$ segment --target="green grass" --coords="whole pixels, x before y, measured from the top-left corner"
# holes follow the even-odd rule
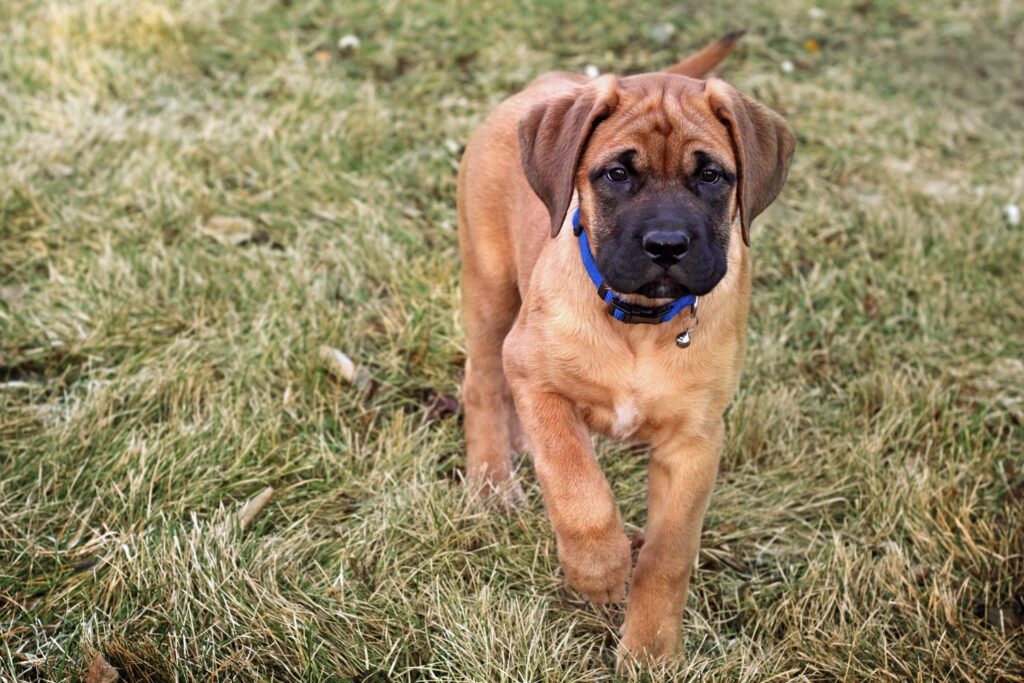
[[[462,432],[447,397],[457,395],[463,357],[454,212],[455,169],[468,133],[500,99],[548,69],[655,70],[732,27],[749,32],[722,72],[731,82],[785,114],[800,140],[787,189],[753,231],[755,281],[746,373],[727,419],[728,441],[685,620],[686,657],[655,677],[680,680],[1023,680],[1024,648],[1024,229],[1002,219],[1005,204],[1024,204],[1024,9],[1017,3],[826,2],[823,18],[800,0],[758,5],[688,2],[280,0],[7,0],[0,5],[0,542],[0,679],[76,680],[98,651],[128,680],[328,680],[607,681],[622,611],[596,609],[563,583],[532,468],[523,460],[526,508],[513,513],[470,505],[461,486]],[[601,442],[602,458],[630,528],[644,525],[644,459],[623,446]],[[345,350],[375,381],[365,392],[332,378],[317,355],[322,343]],[[277,492],[249,530],[236,523],[239,507],[270,484]],[[650,30],[668,21],[678,29],[664,41]],[[347,33],[362,41],[355,51],[336,47]]]

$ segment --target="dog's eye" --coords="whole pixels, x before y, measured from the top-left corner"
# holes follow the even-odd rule
[[[702,183],[713,184],[717,182],[722,177],[722,173],[712,168],[704,168],[699,175],[699,179]]]
[[[629,175],[625,168],[618,166],[606,170],[606,177],[613,182],[619,183],[628,180]]]

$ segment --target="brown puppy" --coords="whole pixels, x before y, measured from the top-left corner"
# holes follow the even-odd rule
[[[647,533],[630,586],[619,656],[660,657],[674,652],[707,502],[715,479],[723,440],[723,412],[736,388],[744,352],[750,285],[749,226],[780,192],[794,148],[793,134],[779,116],[718,80],[698,81],[728,53],[738,35],[733,33],[663,73],[590,79],[567,73],[546,74],[501,104],[471,137],[459,170],[458,214],[463,276],[463,313],[468,349],[464,391],[468,477],[473,487],[517,501],[511,454],[526,436],[556,536],[559,560],[570,583],[598,603],[622,600],[631,571],[630,544],[610,488],[594,456],[589,431],[651,444]],[[584,267],[581,249],[588,248],[605,283],[633,314],[698,294],[699,322],[688,348],[678,348],[676,336],[695,323],[692,309],[663,324],[632,324],[615,318]],[[576,199],[588,244],[578,240],[570,223]]]

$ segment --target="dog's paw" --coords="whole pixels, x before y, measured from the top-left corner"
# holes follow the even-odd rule
[[[489,500],[496,500],[504,510],[513,511],[524,507],[526,500],[525,492],[519,482],[511,479],[496,483],[488,480],[478,480],[470,479],[467,483],[470,495],[469,499],[471,503],[477,504]]]
[[[679,654],[680,649],[678,625],[663,622],[659,627],[652,623],[640,628],[635,627],[627,623],[616,652],[617,670],[621,673],[628,670],[662,663]]]
[[[493,494],[500,502],[503,509],[510,512],[524,508],[526,501],[526,496],[524,490],[518,482],[510,480],[505,482],[497,487]]]
[[[529,444],[518,417],[514,413],[510,416],[509,423],[509,439],[511,446],[512,453],[526,453],[529,449]]]
[[[592,601],[599,604],[616,603],[624,599],[632,563],[630,541],[620,529],[600,536],[587,536],[574,539],[558,538],[558,554],[560,563],[571,585],[588,596]]]

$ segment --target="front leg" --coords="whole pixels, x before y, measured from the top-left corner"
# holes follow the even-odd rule
[[[567,399],[558,395],[537,390],[523,382],[513,382],[516,406],[530,446],[545,502],[556,536],[559,561],[570,583],[596,603],[619,602],[623,597],[631,566],[631,551],[612,492],[595,458],[587,429]]]
[[[632,583],[619,651],[619,659],[656,659],[672,655],[678,648],[680,624],[686,601],[691,574],[699,547],[702,524],[710,493],[716,478],[724,431],[720,418],[699,433],[675,433],[665,435],[654,443],[649,468],[648,517],[644,544],[639,555]]]

